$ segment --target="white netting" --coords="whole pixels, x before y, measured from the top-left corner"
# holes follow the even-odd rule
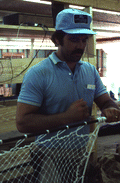
[[[25,140],[19,140],[16,144],[14,148],[12,148],[8,151],[1,152],[0,157],[0,183],[24,183],[29,182],[33,183],[37,182],[42,183],[83,183],[85,179],[85,174],[89,158],[99,131],[100,123],[98,123],[96,128],[93,133],[87,134],[79,134],[80,130],[85,126],[80,126],[75,130],[68,135],[65,135],[65,130],[58,131],[56,135],[46,140],[43,139],[49,134],[40,135],[37,141],[31,143],[27,145],[22,146],[23,141],[24,141],[25,145]]]

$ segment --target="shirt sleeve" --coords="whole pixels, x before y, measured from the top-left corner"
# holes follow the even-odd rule
[[[34,68],[32,68],[28,70],[23,79],[23,83],[22,84],[20,93],[18,98],[18,102],[24,103],[40,107],[42,103],[43,99],[43,79],[42,74],[40,77],[40,74],[36,73],[34,70]]]

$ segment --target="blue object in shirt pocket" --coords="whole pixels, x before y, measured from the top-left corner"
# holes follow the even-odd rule
[[[95,84],[94,86],[88,87],[84,89],[84,98],[85,96],[84,100],[87,102],[88,106],[91,106],[94,100],[95,92]]]

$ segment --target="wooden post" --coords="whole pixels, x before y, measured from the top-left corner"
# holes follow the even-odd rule
[[[33,57],[34,49],[33,51],[34,43],[34,39],[31,39],[31,47],[30,54],[30,58],[34,58]]]
[[[88,60],[90,61],[89,62],[96,67],[96,36],[94,35],[92,36],[90,36],[88,40],[87,50],[86,51],[89,58],[92,58]],[[90,160],[92,164],[96,164],[97,158],[97,143],[96,141],[91,154]],[[97,115],[97,108],[95,102],[93,105],[92,112],[92,117],[93,115],[95,119]],[[88,7],[83,10],[88,13],[93,17],[92,7]],[[96,126],[96,124],[91,124],[90,127],[90,133],[91,133],[95,130]],[[92,30],[93,26],[93,22],[92,20],[90,27]]]

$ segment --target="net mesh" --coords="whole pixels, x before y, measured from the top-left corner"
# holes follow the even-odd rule
[[[34,182],[46,183],[83,183],[85,179],[85,174],[89,158],[95,142],[97,137],[98,132],[100,127],[100,123],[98,123],[93,133],[87,134],[83,134],[79,133],[85,126],[80,126],[76,129],[69,133],[70,134],[65,135],[66,130],[60,130],[54,135],[52,137],[45,140],[48,134],[41,134],[37,140],[26,144],[26,139],[18,140],[14,147],[7,151],[2,151],[0,155],[0,183],[11,183],[9,182],[18,183]]]
[[[16,128],[15,122],[16,118],[16,107],[17,109],[16,105],[14,106],[12,106],[0,105],[0,135],[4,133],[8,133],[14,130],[18,130]],[[6,104],[6,101],[1,102],[4,104]],[[0,137],[1,139],[2,137],[2,136]]]
[[[4,83],[4,81],[7,81],[12,79],[13,72],[12,68],[12,64],[11,60],[7,59],[5,60],[1,59],[0,62],[0,83]]]

